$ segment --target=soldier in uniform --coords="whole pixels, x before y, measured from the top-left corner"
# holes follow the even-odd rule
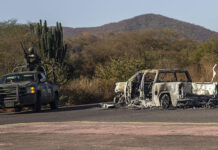
[[[40,57],[36,54],[35,53],[33,48],[31,46],[28,50],[28,52],[25,52],[25,61],[27,65],[27,67],[28,67],[30,71],[32,71],[36,69],[38,70],[37,66],[38,68],[38,66],[41,62]]]

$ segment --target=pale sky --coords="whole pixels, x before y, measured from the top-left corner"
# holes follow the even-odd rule
[[[98,26],[109,23],[118,21],[140,15],[149,13],[160,14],[169,17],[199,25],[218,32],[218,0],[0,0],[0,21],[6,21],[10,19],[17,19],[19,23],[38,22],[41,18],[42,20],[46,19],[49,25],[55,25],[56,21],[61,22],[63,26],[74,27],[85,27]]]

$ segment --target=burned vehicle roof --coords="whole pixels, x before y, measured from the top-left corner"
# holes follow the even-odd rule
[[[183,69],[143,69],[145,70],[141,70],[139,71],[130,78],[130,79],[136,77],[134,76],[138,73],[144,73],[142,74],[150,73],[154,73],[158,76],[155,77],[155,81],[157,82],[160,80],[157,80],[160,74],[165,74],[172,73],[174,74],[181,73],[185,74],[187,78],[187,82],[192,82],[192,80],[188,71]],[[178,82],[176,79],[174,82]]]
[[[146,70],[141,70],[141,72],[187,72],[187,70],[181,69],[144,69]]]

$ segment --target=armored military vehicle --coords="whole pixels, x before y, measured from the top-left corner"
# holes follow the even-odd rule
[[[45,105],[50,104],[51,109],[55,109],[58,107],[58,103],[59,95],[58,85],[49,81],[48,80],[46,76],[43,72],[33,71],[26,71],[24,72],[18,72],[12,73],[5,75],[1,78],[0,85],[0,107],[3,108],[15,108],[16,111],[21,111],[24,106],[29,106],[33,108],[33,110],[37,112],[41,110],[41,105]]]
[[[25,49],[21,42],[22,49],[23,47],[24,53],[25,63],[19,65],[13,69],[12,73],[3,76],[0,81],[0,108],[15,108],[15,111],[21,111],[24,106],[32,106],[33,110],[37,112],[41,110],[41,105],[45,105],[50,104],[51,109],[55,109],[58,107],[59,93],[58,86],[56,83],[56,78],[53,65],[45,62],[42,62],[40,57],[34,53],[34,48],[29,48],[27,53],[26,47]],[[50,73],[53,77],[53,82],[49,81],[48,76]],[[45,67],[49,65],[50,70]]]

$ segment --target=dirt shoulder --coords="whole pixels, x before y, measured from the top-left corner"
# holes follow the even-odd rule
[[[200,149],[217,149],[218,131],[218,123],[169,123],[153,122],[147,123],[137,122],[133,123],[125,122],[113,122],[109,123],[103,122],[73,122],[49,123],[43,122],[45,123],[28,123],[22,124],[0,125],[0,150],[9,150],[18,149],[26,150],[30,149],[34,150],[67,149],[76,149],[80,150],[93,149],[107,150],[111,149],[118,150],[134,149],[138,150],[163,149],[175,150],[180,149],[190,149],[195,150]]]
[[[40,123],[25,123],[6,125],[0,125],[0,134],[7,133],[52,133],[85,134],[103,134],[124,135],[144,135],[148,136],[155,135],[180,135],[203,136],[218,136],[218,123],[185,123],[179,122],[175,123],[171,122],[165,123],[167,122],[146,122],[148,123],[140,122],[100,122],[76,121],[71,122],[65,122],[57,123],[59,122],[49,123],[44,122]]]

